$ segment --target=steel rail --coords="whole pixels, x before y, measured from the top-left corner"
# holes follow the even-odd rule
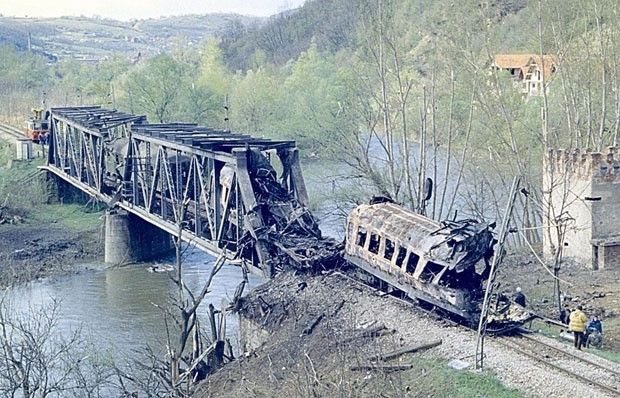
[[[518,352],[546,365],[562,372],[570,375],[586,383],[592,384],[615,395],[620,395],[620,390],[583,376],[561,366],[557,365],[521,348],[517,347],[520,343],[513,342],[514,338],[507,336],[496,336],[492,341],[497,342],[506,347]],[[412,299],[406,298],[402,298],[391,295],[369,285],[348,274],[336,271],[335,273],[347,279],[372,290],[383,293],[385,297],[400,303],[410,306],[413,310],[422,312],[432,316],[441,316],[443,321],[453,327],[466,326],[461,323],[457,322],[453,319],[444,316],[440,313],[414,304]],[[616,376],[620,377],[620,372],[616,371],[586,358],[581,357],[570,352],[557,347],[553,346],[529,336],[522,334],[518,334],[520,336],[577,360],[584,362],[602,371],[610,373]],[[512,343],[508,343],[502,340],[510,341]]]
[[[16,139],[19,138],[26,138],[25,136],[20,130],[13,127],[9,125],[2,123],[0,123],[0,135],[4,134],[12,137]]]
[[[535,342],[555,351],[562,353],[566,355],[574,357],[576,359],[589,364],[590,365],[603,369],[608,372],[612,373],[620,378],[620,372],[602,365],[601,364],[587,358],[580,356],[574,354],[569,351],[563,349],[549,344],[542,341],[538,340],[531,336],[524,334],[522,334],[519,336]]]
[[[536,361],[580,380],[586,383],[592,384],[604,390],[612,393],[617,396],[620,395],[620,390],[614,387],[600,383],[600,382],[579,374],[562,366],[556,364],[534,353],[530,352],[531,348],[524,349],[526,344],[515,342],[514,339],[506,336],[502,336],[493,340],[501,345],[535,360]],[[586,359],[569,352],[549,345],[533,338],[529,338],[529,340],[550,348],[563,354],[573,359],[582,360]],[[587,360],[585,361],[599,369],[616,375],[616,372],[605,367],[599,365],[591,361]]]

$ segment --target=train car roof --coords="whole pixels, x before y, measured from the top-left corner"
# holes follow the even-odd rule
[[[359,225],[378,231],[380,235],[396,242],[412,247],[415,252],[439,264],[446,265],[458,272],[476,264],[489,250],[494,242],[488,224],[471,220],[438,222],[404,208],[394,203],[389,203],[367,204],[360,205],[350,213],[347,220],[351,221],[356,217]]]

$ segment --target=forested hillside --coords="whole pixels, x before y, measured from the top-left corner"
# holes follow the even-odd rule
[[[249,17],[233,14],[207,14],[153,18],[142,20],[120,21],[97,17],[21,18],[0,16],[0,44],[13,47],[20,51],[26,51],[29,47],[32,52],[42,55],[50,61],[64,60],[70,58],[93,63],[106,59],[114,54],[122,54],[129,57],[135,57],[139,53],[144,56],[152,56],[159,53],[169,51],[173,44],[180,41],[187,45],[196,46],[207,37],[224,34],[236,26],[245,27],[259,26],[264,18]]]
[[[155,122],[182,120],[224,128],[224,102],[228,97],[231,130],[257,135],[297,140],[305,156],[336,159],[347,164],[346,178],[358,178],[365,193],[360,194],[349,183],[346,195],[365,199],[370,191],[386,193],[408,206],[440,219],[453,212],[456,191],[469,214],[481,217],[496,216],[512,175],[521,175],[528,190],[536,197],[539,193],[544,148],[577,147],[598,150],[616,144],[620,127],[619,32],[620,4],[614,0],[591,2],[580,0],[499,1],[367,0],[355,2],[340,0],[310,0],[302,8],[275,16],[260,28],[231,22],[219,37],[202,43],[197,50],[179,36],[170,40],[166,53],[137,60],[119,55],[93,65],[67,60],[48,66],[43,58],[7,47],[2,49],[0,65],[1,117],[18,123],[45,92],[47,105],[99,104],[145,115]],[[490,69],[494,54],[550,54],[555,61],[555,72],[545,77],[543,94],[525,99],[515,87],[508,72]],[[525,223],[537,223],[542,209],[523,202]],[[424,201],[426,178],[434,180],[432,199]]]

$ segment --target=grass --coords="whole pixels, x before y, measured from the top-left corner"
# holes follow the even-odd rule
[[[467,398],[482,397],[515,398],[524,396],[520,391],[506,387],[489,371],[478,373],[468,370],[456,370],[448,366],[444,361],[436,360],[425,360],[417,358],[412,363],[415,367],[402,376],[410,379],[405,381],[410,387],[410,391],[415,393],[415,396],[450,397],[460,397]]]
[[[15,146],[4,140],[0,140],[0,167],[4,167],[8,162],[8,161],[14,157],[15,151]]]
[[[28,223],[40,223],[57,224],[64,227],[69,228],[74,231],[86,231],[91,230],[101,224],[101,217],[104,211],[93,211],[87,210],[85,205],[75,204],[49,204],[40,206],[39,208],[30,212],[28,220]]]
[[[541,334],[545,335],[545,336],[554,338],[558,337],[560,328],[558,326],[549,324],[537,319],[532,322],[531,329],[537,331]]]
[[[14,162],[11,168],[0,167],[0,207],[6,204],[10,213],[22,216],[27,224],[56,224],[77,231],[91,230],[101,224],[100,218],[103,212],[99,207],[92,208],[79,203],[68,203],[60,204],[54,193],[55,189],[54,184],[47,180],[42,173],[37,171],[37,167],[44,163],[44,159],[40,158],[25,162]],[[7,161],[5,157],[11,158],[13,154],[7,152],[6,143],[0,142],[0,166],[4,166]]]
[[[532,329],[550,338],[553,338],[559,341],[568,345],[572,344],[563,339],[559,338],[559,328],[545,323],[539,320],[535,320],[532,325]],[[602,348],[602,349],[592,347],[587,349],[587,351],[595,355],[599,356],[612,362],[620,364],[620,353],[619,353]],[[603,347],[605,344],[603,341]]]

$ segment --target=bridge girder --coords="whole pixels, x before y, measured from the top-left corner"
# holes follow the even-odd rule
[[[50,151],[45,169],[112,207],[120,207],[216,256],[224,252],[230,257],[240,257],[248,262],[252,270],[271,278],[278,266],[277,249],[269,245],[267,234],[285,226],[282,222],[296,223],[306,229],[309,236],[321,236],[311,215],[306,209],[308,198],[299,163],[298,151],[293,141],[272,141],[189,124],[146,124],[146,118],[97,107],[51,108]],[[278,159],[282,178],[274,185],[276,174],[268,159]],[[266,197],[270,190],[276,192],[277,200]],[[283,214],[271,214],[267,208]]]

